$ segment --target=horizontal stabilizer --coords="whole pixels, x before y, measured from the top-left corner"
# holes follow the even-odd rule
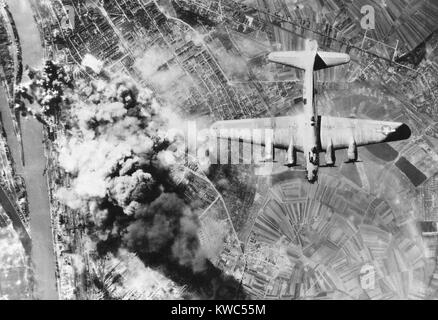
[[[348,54],[333,52],[324,52],[318,51],[315,59],[314,70],[319,70],[328,68],[341,65],[346,64],[350,62],[350,57]]]
[[[288,66],[296,68],[305,70],[309,65],[311,68],[313,61],[309,59],[309,53],[305,51],[282,51],[278,52],[273,52],[269,54],[268,59],[271,62]]]
[[[325,52],[319,51],[315,52],[305,51],[285,51],[281,52],[273,52],[269,54],[268,59],[271,62],[288,66],[304,70],[311,68],[315,71],[323,69],[337,66],[345,64],[350,62],[350,57],[348,54],[333,52]]]

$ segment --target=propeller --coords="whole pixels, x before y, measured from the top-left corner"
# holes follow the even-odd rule
[[[343,164],[356,163],[361,163],[364,161],[360,160],[347,160],[343,162],[345,163]]]
[[[321,165],[318,167],[323,168],[337,168],[338,166],[334,164],[323,164],[325,165]]]

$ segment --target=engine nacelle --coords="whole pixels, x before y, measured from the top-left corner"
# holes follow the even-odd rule
[[[296,148],[290,148],[287,150],[287,154],[286,161],[285,165],[289,167],[292,167],[297,165],[297,151],[294,149]]]
[[[271,162],[275,162],[275,148],[273,147],[268,147],[265,149],[265,153],[262,162],[266,162],[267,163]]]
[[[266,136],[264,152],[264,157],[263,162],[275,162],[275,153],[274,140],[273,136]]]
[[[296,165],[297,163],[297,152],[294,146],[293,140],[291,139],[288,149],[287,148],[286,161],[285,166],[292,167]]]
[[[353,142],[351,142],[348,148],[347,154],[349,163],[350,162],[357,162],[358,158],[358,155],[357,146],[354,140]]]
[[[334,166],[336,161],[335,153],[332,142],[331,140],[326,149],[326,153],[325,157],[326,165],[329,166]]]

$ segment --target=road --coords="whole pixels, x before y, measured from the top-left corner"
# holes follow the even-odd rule
[[[34,298],[46,300],[58,299],[55,268],[55,257],[53,247],[50,208],[46,178],[43,174],[46,164],[43,141],[43,126],[36,119],[29,117],[21,120],[21,124],[24,155],[24,166],[17,165],[17,173],[22,174],[25,180],[26,184],[30,216],[30,226],[32,242],[32,252],[31,256],[33,264],[35,281]],[[13,17],[19,34],[22,50],[23,66],[28,65],[32,67],[41,67],[43,60],[43,50],[37,25],[33,18],[33,12],[29,0],[6,0]],[[15,164],[21,163],[21,159],[15,158]],[[14,150],[12,155],[17,156],[18,151]]]

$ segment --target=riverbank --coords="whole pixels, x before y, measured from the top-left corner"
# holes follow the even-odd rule
[[[28,117],[21,120],[21,130],[23,146],[23,176],[26,182],[30,216],[30,226],[32,241],[32,251],[31,256],[33,264],[35,283],[34,298],[45,300],[58,299],[56,280],[55,261],[48,190],[45,173],[46,161],[43,142],[44,138],[43,132],[44,128],[42,124],[32,117]],[[30,1],[26,0],[7,0],[7,4],[14,20],[21,44],[23,64],[37,69],[42,66],[44,51],[41,43],[39,30],[35,20]],[[25,75],[22,80],[27,80]]]

